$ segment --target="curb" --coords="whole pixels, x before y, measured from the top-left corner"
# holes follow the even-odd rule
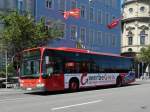
[[[20,89],[8,89],[10,88],[6,89],[7,88],[3,89],[4,88],[0,89],[0,95],[5,94],[13,94],[20,93],[24,93],[26,92]]]

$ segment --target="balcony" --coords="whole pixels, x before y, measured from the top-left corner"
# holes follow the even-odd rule
[[[124,21],[137,20],[141,20],[150,21],[150,13],[143,14],[141,13],[136,13],[132,15],[130,14],[124,13],[123,16],[122,20]]]

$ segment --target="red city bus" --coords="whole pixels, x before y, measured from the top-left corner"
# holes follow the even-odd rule
[[[133,82],[135,79],[135,74],[132,67],[133,67],[133,60],[132,58],[124,57],[119,55],[103,53],[92,52],[88,50],[72,48],[64,48],[66,47],[57,48],[40,47],[36,48],[30,49],[25,50],[21,53],[22,55],[20,70],[20,86],[22,89],[40,91],[53,91],[69,89],[73,91],[76,91],[81,88],[92,87],[107,85],[115,85],[120,86]]]

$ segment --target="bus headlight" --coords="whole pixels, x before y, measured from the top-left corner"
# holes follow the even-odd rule
[[[24,84],[20,83],[20,87],[23,87],[23,85]]]
[[[39,83],[35,86],[38,87],[44,87],[46,85],[43,83]]]

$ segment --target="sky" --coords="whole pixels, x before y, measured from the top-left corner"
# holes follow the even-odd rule
[[[121,0],[121,4],[122,4],[124,0]]]

